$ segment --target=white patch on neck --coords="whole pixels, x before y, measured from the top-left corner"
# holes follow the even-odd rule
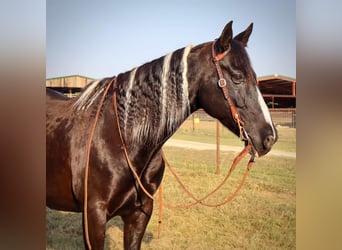
[[[188,56],[192,48],[192,45],[188,45],[184,50],[181,63],[182,69],[182,78],[183,82],[182,89],[183,87],[182,94],[183,92],[182,112],[183,116],[189,114],[190,110],[189,103],[188,81],[187,76],[188,68],[188,64],[187,62]]]
[[[258,95],[258,101],[260,106],[265,119],[267,123],[271,126],[273,134],[273,137],[276,138],[275,128],[274,127],[269,110],[266,104],[258,87],[256,86],[257,91]]]

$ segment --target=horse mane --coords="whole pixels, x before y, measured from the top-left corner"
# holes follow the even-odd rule
[[[175,132],[183,121],[190,115],[190,109],[188,88],[188,67],[187,62],[192,46],[189,46],[179,49],[159,58],[135,68],[132,70],[118,75],[117,79],[118,93],[117,97],[118,113],[121,129],[127,142],[136,143],[144,142],[149,144],[159,142]],[[92,106],[96,105],[98,99],[105,89],[111,78],[103,78],[105,79],[96,80],[86,85],[74,103],[72,108],[76,111],[86,111]]]
[[[73,108],[77,111],[86,111],[94,102],[97,98],[104,90],[108,82],[108,78],[107,78],[102,79],[93,81],[86,85],[78,97],[73,105]]]
[[[190,114],[190,109],[188,88],[188,67],[187,62],[192,46],[189,46],[179,49],[159,58],[118,76],[118,85],[119,89],[118,102],[118,108],[120,123],[126,141],[133,144],[138,143],[153,144],[158,143],[176,131],[181,124]]]

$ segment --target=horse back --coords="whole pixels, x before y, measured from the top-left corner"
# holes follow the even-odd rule
[[[46,198],[47,206],[54,209],[73,211],[79,211],[80,209],[78,203],[75,199],[72,184],[72,175],[70,163],[71,161],[71,146],[70,142],[72,131],[72,118],[71,120],[73,98],[69,98],[58,92],[51,89],[46,88]]]
[[[62,93],[57,91],[50,88],[46,88],[46,97],[49,98],[53,99],[66,100],[71,99],[69,98]]]

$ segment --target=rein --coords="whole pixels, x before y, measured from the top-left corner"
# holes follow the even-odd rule
[[[239,162],[240,162],[249,151],[251,147],[250,143],[235,157],[231,166],[227,174],[222,182],[214,189],[202,198],[198,198],[193,195],[185,186],[175,172],[168,161],[166,159],[163,153],[163,158],[170,171],[182,188],[187,195],[194,200],[194,202],[186,205],[179,205],[175,206],[173,205],[163,204],[164,207],[170,208],[174,209],[189,208],[197,204],[200,204],[204,206],[211,207],[217,207],[222,206],[234,199],[243,185],[248,174],[254,162],[253,158],[249,161],[243,177],[240,182],[237,188],[232,195],[228,197],[223,201],[219,203],[215,204],[209,204],[211,203],[202,202],[218,191],[226,182]]]
[[[150,199],[154,200],[154,199],[153,195],[148,192],[142,183],[140,179],[140,178],[135,170],[133,165],[129,158],[126,145],[123,138],[119,121],[118,113],[116,95],[116,90],[117,86],[116,85],[117,81],[115,79],[114,83],[113,102],[114,107],[115,115],[116,120],[120,138],[123,148],[124,152],[128,165],[140,187],[143,191]]]
[[[213,62],[215,65],[219,78],[217,84],[221,89],[231,111],[233,118],[238,126],[240,135],[240,139],[247,142],[247,144],[243,150],[235,157],[231,166],[226,176],[222,182],[214,189],[206,195],[200,199],[194,196],[185,186],[171,166],[167,160],[165,156],[164,152],[162,152],[162,156],[166,164],[170,171],[177,181],[183,190],[188,196],[194,200],[194,202],[189,204],[183,205],[171,205],[163,204],[162,197],[162,184],[160,185],[159,192],[159,210],[158,233],[158,239],[161,233],[162,213],[162,206],[174,209],[189,208],[197,204],[200,204],[209,207],[216,207],[224,205],[233,200],[236,196],[242,187],[254,162],[255,153],[252,153],[244,174],[238,186],[231,196],[227,197],[226,199],[219,203],[215,204],[210,204],[203,201],[205,200],[219,190],[226,182],[231,175],[236,166],[241,160],[248,152],[253,152],[253,147],[246,131],[244,128],[244,124],[239,115],[237,111],[235,106],[230,98],[226,80],[223,75],[221,67],[219,63],[230,51],[231,47],[219,54],[215,55],[215,46],[217,39],[212,44],[212,52]]]
[[[84,185],[84,203],[83,207],[84,213],[84,223],[85,233],[86,243],[89,249],[92,249],[89,237],[88,214],[88,186],[89,166],[91,146],[91,145],[99,115],[104,102],[104,100],[113,81],[116,82],[116,78],[113,78],[106,88],[102,96],[95,116],[93,125],[91,128],[89,139],[87,146],[87,155],[85,168]]]

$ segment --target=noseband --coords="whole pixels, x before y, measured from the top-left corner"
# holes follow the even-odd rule
[[[216,55],[215,54],[215,45],[217,40],[215,40],[212,44],[212,51],[213,63],[215,64],[218,75],[219,76],[218,85],[221,89],[223,93],[224,97],[227,101],[228,105],[229,106],[233,117],[238,126],[240,135],[240,139],[243,141],[249,142],[249,138],[247,133],[245,129],[244,128],[244,124],[239,115],[234,104],[233,103],[229,95],[228,87],[227,86],[227,82],[224,77],[222,71],[221,67],[219,63],[229,52],[231,48],[231,47],[223,52]]]

